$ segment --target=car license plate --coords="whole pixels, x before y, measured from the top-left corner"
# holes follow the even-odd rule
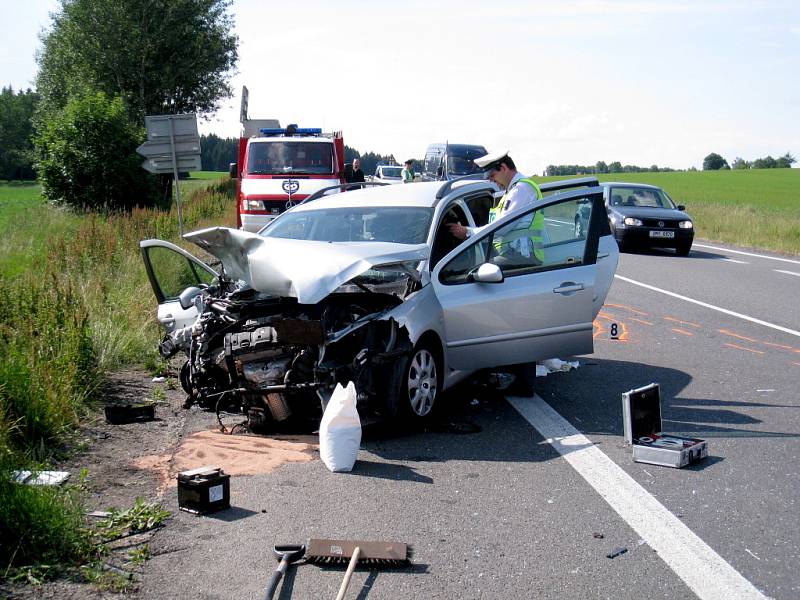
[[[676,232],[670,231],[653,230],[648,233],[651,238],[674,238]]]

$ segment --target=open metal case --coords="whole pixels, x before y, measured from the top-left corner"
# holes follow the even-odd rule
[[[622,394],[624,434],[627,442],[633,446],[633,458],[636,462],[680,468],[700,460],[708,456],[707,442],[701,439],[680,437],[662,433],[660,390],[658,383],[652,383],[646,386],[629,391]]]

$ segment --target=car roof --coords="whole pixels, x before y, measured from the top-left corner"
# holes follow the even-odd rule
[[[662,189],[658,186],[649,184],[630,182],[600,182],[599,186],[608,187],[634,187],[654,189]]]
[[[343,193],[333,194],[319,198],[310,202],[295,206],[292,210],[305,210],[321,208],[346,208],[370,206],[383,206],[387,207],[398,206],[432,208],[438,204],[437,193],[445,182],[435,181],[437,182],[421,182],[403,186],[393,185],[371,186],[361,189],[356,189]],[[491,186],[486,182],[472,180],[461,185],[478,183],[485,187]]]

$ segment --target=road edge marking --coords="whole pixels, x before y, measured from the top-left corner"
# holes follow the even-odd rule
[[[553,447],[611,507],[617,514],[653,548],[672,571],[702,600],[729,600],[733,598],[744,600],[767,600],[766,596],[761,592],[605,454],[537,395],[532,398],[507,397],[508,401]]]
[[[619,275],[615,273],[614,277],[629,283],[636,285],[704,307],[732,316],[774,329],[799,337],[800,337],[800,331],[793,330],[789,328],[778,325],[739,313],[685,296]]]
[[[703,248],[738,254],[748,256],[791,263],[796,264],[800,264],[800,261],[791,259],[760,254],[742,251],[702,244],[694,243],[693,247]]]

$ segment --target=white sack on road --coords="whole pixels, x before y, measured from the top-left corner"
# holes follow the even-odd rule
[[[331,472],[348,472],[352,470],[356,461],[362,434],[361,424],[356,405],[357,395],[355,384],[351,380],[345,389],[338,383],[327,405],[322,418],[319,432],[320,454],[323,462]]]

